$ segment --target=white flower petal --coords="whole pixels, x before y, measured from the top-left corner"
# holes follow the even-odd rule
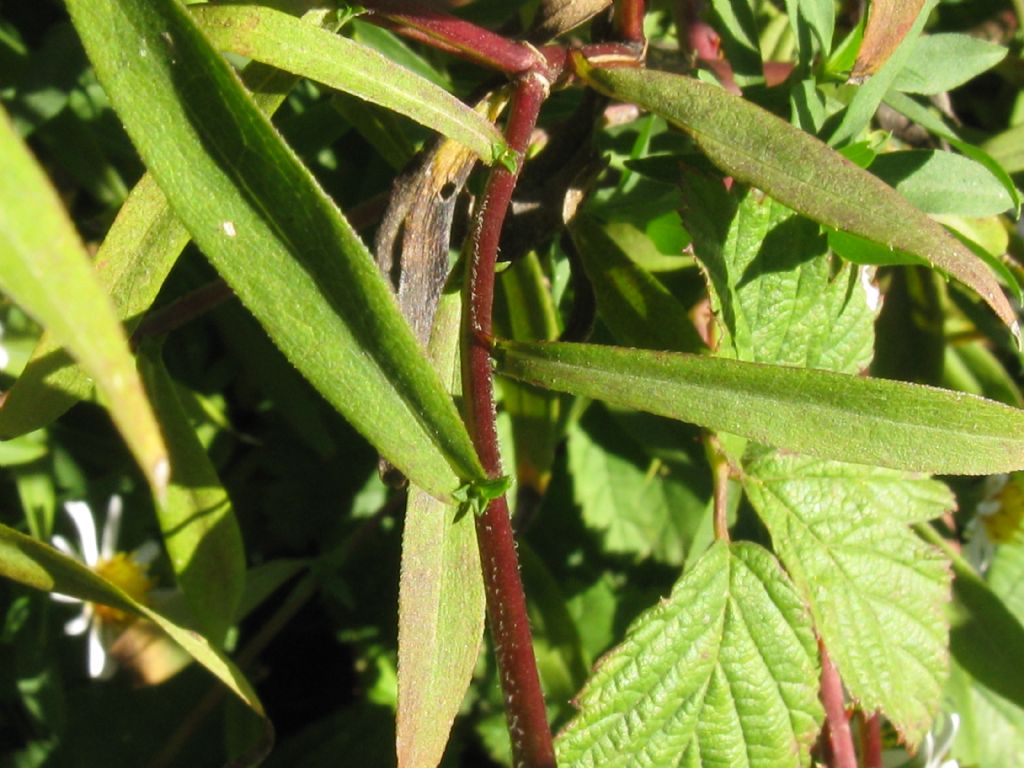
[[[84,602],[78,598],[63,594],[54,592],[55,593],[50,593],[50,598],[56,602],[67,604],[81,604]]]
[[[71,636],[79,636],[88,630],[90,626],[92,617],[90,610],[83,609],[81,613],[65,623],[64,628],[65,634]]]
[[[80,501],[73,501],[64,503],[64,508],[74,523],[78,532],[81,546],[81,552],[85,563],[91,567],[98,563],[98,549],[96,528],[92,513],[87,503]]]
[[[110,559],[116,552],[117,541],[119,537],[123,508],[122,500],[119,494],[113,494],[109,500],[106,519],[103,530],[100,551],[100,556],[105,560]]]
[[[100,637],[101,628],[99,622],[93,622],[88,636],[88,669],[90,677],[97,679],[105,679],[111,675],[113,670],[107,668],[113,666],[108,661],[108,657]]]
[[[142,566],[149,566],[160,556],[160,546],[154,540],[147,540],[132,552],[131,557],[136,563]]]
[[[79,555],[73,548],[69,542],[62,536],[58,534],[53,536],[51,539],[51,544],[57,549],[67,556],[77,559],[81,559]]]

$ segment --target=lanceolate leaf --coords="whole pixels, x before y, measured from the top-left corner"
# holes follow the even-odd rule
[[[898,91],[932,95],[952,90],[999,63],[1008,53],[1007,48],[974,36],[965,34],[936,34],[919,37],[907,62],[896,77],[892,87]]]
[[[469,147],[488,164],[499,158],[505,149],[504,139],[491,122],[433,83],[388,59],[377,51],[302,22],[290,15],[261,6],[209,6],[191,8],[200,27],[214,46],[240,54],[324,84],[403,114]]]
[[[500,373],[543,386],[744,436],[765,444],[824,458],[932,473],[959,474],[989,474],[1024,467],[1024,411],[978,397],[930,387],[819,371],[688,355],[582,344],[496,341],[494,352]]]
[[[917,538],[906,524],[936,517],[955,506],[951,492],[939,482],[890,471],[769,453],[745,465],[744,488],[771,534],[774,548],[803,595],[810,602],[817,632],[821,635],[850,693],[867,712],[879,707],[913,747],[924,736],[939,705],[948,663],[945,605],[949,598],[950,568],[939,551]]]
[[[222,643],[228,630],[235,621],[245,582],[245,558],[242,538],[230,500],[186,415],[172,379],[164,368],[159,349],[154,345],[140,353],[140,366],[166,437],[171,458],[172,476],[166,499],[158,505],[157,511],[164,542],[177,580],[200,629],[214,643]]]
[[[615,766],[744,765],[754,768],[783,767],[806,764],[822,717],[818,696],[817,652],[807,610],[773,555],[755,544],[717,542],[677,584],[670,598],[644,614],[628,632],[625,642],[602,659],[579,698],[580,712],[558,738],[559,765],[611,767]]]
[[[0,159],[4,169],[0,177],[0,290],[7,294],[51,333],[55,340],[79,360],[104,395],[114,421],[157,495],[164,492],[170,470],[166,449],[123,334],[108,299],[97,282],[83,246],[54,189],[15,132],[5,113],[0,109]]]
[[[590,68],[580,56],[575,61],[581,76],[600,91],[655,112],[682,128],[714,163],[740,181],[750,183],[792,209],[820,223],[872,239],[891,248],[903,249],[950,273],[977,291],[1018,336],[1019,330],[1014,312],[987,265],[889,186],[828,148],[822,142],[754,105],[719,88],[688,77],[648,70]]]
[[[452,724],[472,678],[482,642],[485,616],[485,594],[472,514],[460,514],[457,507],[435,499],[414,485],[409,491],[403,532],[399,603],[398,652],[398,692],[396,745],[399,768],[434,768],[442,759]],[[460,293],[442,296],[430,341],[430,355],[441,376],[458,390],[458,368],[457,355],[460,326]]]
[[[0,575],[36,589],[63,594],[83,600],[102,603],[154,622],[194,658],[219,679],[256,713],[263,716],[262,705],[246,679],[230,660],[196,632],[177,625],[153,610],[136,602],[117,587],[75,560],[60,553],[51,547],[0,524]]]
[[[851,78],[858,80],[863,80],[877,72],[882,67],[911,30],[928,0],[875,0],[871,5],[863,38]]]
[[[95,272],[101,286],[111,299],[117,314],[129,332],[135,329],[154,300],[166,276],[190,238],[187,230],[178,220],[151,174],[146,173],[138,182],[124,203],[96,255]],[[23,434],[48,425],[78,401],[90,396],[94,383],[83,370],[68,359],[50,331],[44,331],[28,363],[0,406],[0,438]],[[297,77],[257,63],[246,67],[242,78],[260,109],[270,115],[277,109]],[[314,9],[303,16],[306,21],[336,29],[335,15]]]
[[[454,404],[424,356],[368,252],[335,206],[250,100],[226,62],[208,44],[175,0],[70,0],[68,8],[99,77],[148,167],[202,250],[291,361],[378,449],[411,479],[438,497],[451,493],[464,480],[483,479],[483,472]],[[126,59],[120,51],[142,51]]]

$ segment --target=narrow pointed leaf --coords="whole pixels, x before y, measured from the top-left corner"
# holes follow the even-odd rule
[[[307,78],[397,112],[462,143],[488,164],[499,158],[506,149],[504,139],[491,122],[436,85],[417,74],[393,62],[373,49],[304,23],[293,17],[267,7],[253,6],[210,6],[192,7],[192,12],[201,29],[213,45]]]
[[[950,595],[949,565],[938,550],[920,540],[906,524],[935,518],[954,507],[952,492],[938,481],[887,470],[768,453],[744,465],[744,489],[771,534],[774,548],[813,612],[816,626],[851,695],[860,702],[865,712],[880,709],[914,747],[927,732],[940,701],[948,663],[948,625],[943,611]]]
[[[157,514],[166,548],[177,580],[199,626],[214,643],[221,643],[236,617],[245,582],[245,559],[243,543],[231,502],[187,417],[172,380],[164,368],[158,348],[148,347],[140,355],[140,366],[164,430],[171,458],[172,474],[166,499],[158,505]]]
[[[147,173],[140,179],[123,204],[96,255],[96,276],[113,303],[116,313],[129,333],[135,329],[152,303],[171,268],[190,238],[188,231],[178,220],[153,176]],[[89,398],[94,386],[91,378],[65,354],[51,332],[44,330],[28,363],[0,406],[0,439],[27,433],[48,425],[80,400]],[[271,115],[283,101],[297,77],[260,64],[252,64],[243,71],[243,79],[259,108]],[[315,9],[304,14],[305,21],[335,29],[334,15]]]
[[[854,80],[863,80],[872,75],[882,68],[899,45],[909,33],[928,0],[874,0],[871,5],[863,38],[851,76]]]
[[[192,630],[179,626],[155,611],[135,601],[114,585],[77,561],[60,553],[51,547],[0,524],[0,575],[35,589],[67,595],[81,600],[102,603],[155,623],[196,660],[220,680],[258,715],[263,716],[263,709],[255,692],[243,675],[232,662],[205,639]]]
[[[942,93],[958,87],[996,65],[1008,54],[1008,48],[968,34],[933,34],[920,37],[916,42],[909,60],[896,77],[892,87],[898,91],[931,95]]]
[[[1015,314],[987,265],[888,185],[827,147],[823,143],[755,105],[714,86],[687,77],[648,70],[590,68],[581,58],[576,58],[579,74],[598,90],[661,115],[687,132],[702,151],[720,168],[740,181],[752,184],[785,205],[826,226],[860,235],[892,248],[906,250],[954,276],[978,292],[1016,335],[1020,334]]]
[[[806,764],[823,715],[817,697],[817,651],[807,610],[775,558],[758,545],[716,543],[678,583],[669,598],[640,617],[627,633],[626,641],[603,658],[578,699],[581,711],[557,738],[559,764],[572,767],[742,765],[752,768],[787,767]]]
[[[458,413],[417,343],[365,247],[332,202],[246,94],[230,67],[209,45],[175,0],[70,0],[68,8],[96,71],[134,143],[176,212],[212,263],[289,359],[336,408],[409,478],[440,498],[452,492],[464,480],[484,479],[482,469]],[[122,56],[121,51],[141,51],[140,55]]]
[[[471,681],[483,639],[485,615],[485,594],[472,514],[461,514],[455,505],[443,503],[414,486],[409,489],[403,534],[399,600],[398,656],[398,701],[396,717],[396,743],[399,768],[434,768],[442,760],[451,727]],[[451,383],[453,390],[458,388],[458,348],[460,324],[460,294],[456,292],[442,297],[430,342],[431,357],[443,379]]]
[[[497,341],[494,351],[499,373],[547,387],[747,437],[758,442],[823,458],[940,474],[990,474],[1024,467],[1024,411],[967,394],[923,386],[820,371],[688,355],[582,344]]]
[[[169,472],[166,449],[122,331],[109,301],[96,279],[83,246],[56,193],[5,115],[0,109],[0,156],[5,170],[0,175],[0,290],[7,294],[51,333],[55,340],[79,360],[104,395],[114,421],[157,495],[163,494]]]

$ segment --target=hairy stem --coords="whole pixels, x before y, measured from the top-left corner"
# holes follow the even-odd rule
[[[620,0],[616,8],[616,22],[620,36],[625,41],[643,46],[645,42],[643,23],[645,11],[645,0]]]
[[[863,733],[861,741],[862,745],[863,768],[883,768],[881,728],[881,715],[877,713],[865,718]]]
[[[505,139],[518,156],[515,172],[499,166],[493,169],[477,212],[469,266],[466,272],[462,357],[464,398],[467,424],[485,469],[493,478],[502,475],[496,428],[494,393],[488,342],[492,334],[492,313],[496,257],[501,229],[540,108],[549,91],[549,82],[540,74],[532,72],[519,77],[510,107]],[[505,497],[493,501],[475,521],[486,595],[490,630],[495,647],[513,753],[513,765],[528,768],[544,768],[555,765],[554,751],[535,659],[515,544]]]
[[[823,642],[819,639],[818,643],[822,669],[820,694],[826,713],[832,757],[829,764],[831,768],[857,768],[857,761],[850,727],[846,714],[842,683],[838,672],[832,663]]]

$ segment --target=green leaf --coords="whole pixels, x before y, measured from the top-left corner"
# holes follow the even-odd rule
[[[990,474],[1024,467],[1024,411],[973,396],[925,386],[819,371],[679,354],[581,344],[497,341],[493,351],[500,373],[541,386],[588,397],[751,438],[758,442],[822,458],[940,474]]]
[[[683,220],[694,239],[694,255],[701,261],[710,282],[712,305],[722,332],[717,354],[738,359],[858,373],[870,363],[873,350],[873,314],[855,268],[843,263],[837,270],[828,253],[827,241],[817,225],[753,190],[726,191],[720,180],[687,171],[682,186],[684,190]]]
[[[938,0],[884,0],[872,4],[865,35],[851,77],[851,82],[860,83],[841,120],[829,140],[829,145],[836,146],[848,143],[867,127],[894,80],[911,56],[913,46]]]
[[[434,768],[443,756],[451,726],[469,686],[482,642],[485,616],[485,596],[473,514],[463,514],[456,506],[439,501],[414,485],[409,490],[403,534],[399,593],[397,747],[399,768]],[[434,365],[453,391],[458,389],[458,350],[461,300],[458,290],[442,296],[432,329],[430,354]]]
[[[483,639],[485,601],[473,515],[459,513],[456,507],[438,501],[421,490],[412,488],[407,504],[403,537],[399,603],[399,686],[397,717],[398,765],[404,768],[432,767],[438,764],[444,752],[450,729],[469,685]]]
[[[950,214],[979,217],[1002,213],[1014,207],[1014,201],[1001,182],[986,168],[967,157],[939,150],[909,150],[880,154],[871,166],[871,172],[896,189],[921,210],[930,214]]]
[[[4,114],[0,109],[0,155],[5,169],[0,180],[0,289],[51,332],[56,342],[68,349],[94,379],[108,405],[112,417],[157,496],[164,492],[170,470],[167,452],[128,347],[109,300],[97,282],[83,246],[56,193]]]
[[[560,766],[618,766],[745,765],[756,767],[806,765],[823,715],[817,698],[818,676],[817,649],[806,608],[772,554],[755,544],[717,542],[677,584],[669,598],[640,617],[627,633],[626,640],[603,659],[579,697],[580,713],[560,734],[557,743]]]
[[[685,307],[652,275],[634,262],[596,220],[579,214],[573,221],[570,231],[584,268],[593,286],[601,319],[621,342],[628,345],[657,349],[694,352],[706,348]]]
[[[365,436],[408,477],[440,498],[452,492],[462,479],[483,479],[483,472],[458,413],[423,354],[367,250],[334,205],[249,99],[228,64],[211,48],[174,0],[72,1],[67,5],[98,75],[147,166],[205,254],[294,365]],[[128,49],[145,55],[122,57]]]
[[[1005,58],[1008,52],[1006,47],[966,34],[945,33],[921,36],[915,43],[906,63],[893,80],[891,88],[902,92],[932,95],[952,90],[993,67]]]
[[[758,107],[719,88],[687,77],[647,70],[591,68],[578,56],[575,63],[582,78],[600,91],[660,114],[683,129],[715,164],[740,181],[753,184],[783,204],[824,225],[861,235],[887,246],[906,250],[941,268],[976,290],[1018,336],[1016,315],[987,266],[891,187],[826,147],[820,141]]]
[[[58,552],[51,547],[0,524],[0,575],[35,589],[67,595],[85,601],[102,603],[155,623],[198,662],[205,667],[256,713],[262,717],[264,713],[256,693],[242,674],[232,662],[203,637],[189,629],[179,626],[155,611],[135,601],[116,586],[77,561]]]
[[[373,49],[304,23],[289,15],[261,6],[206,6],[195,6],[191,10],[200,27],[213,45],[307,78],[400,113],[467,146],[488,164],[495,161],[505,149],[504,139],[491,122],[448,93],[419,75],[393,62]]]
[[[993,137],[983,145],[983,149],[1002,165],[1007,173],[1018,173],[1024,170],[1024,123],[1009,128]]]
[[[158,347],[151,346],[140,353],[140,368],[160,420],[171,457],[172,475],[166,498],[156,509],[167,552],[177,580],[200,629],[215,643],[221,643],[236,619],[245,584],[245,558],[243,542],[230,500],[186,415],[175,386],[164,367]]]
[[[885,470],[768,453],[747,463],[743,480],[748,496],[771,534],[773,546],[804,598],[810,603],[816,627],[851,694],[867,712],[879,707],[913,748],[923,738],[939,705],[948,663],[947,626],[943,611],[949,598],[949,565],[939,551],[917,538],[906,524],[935,518],[955,506],[951,492],[940,482]]]
[[[706,465],[691,461],[665,461],[650,458],[639,445],[625,438],[603,409],[592,405],[581,422],[570,429],[568,436],[568,464],[573,483],[575,503],[580,506],[585,526],[599,534],[604,551],[615,554],[628,554],[638,559],[649,558],[678,565],[683,563],[706,517],[705,513],[710,499],[709,474]]]
[[[171,210],[163,193],[150,174],[145,174],[129,195],[96,254],[96,275],[128,332],[135,329],[154,300],[166,276],[190,238],[188,232]],[[93,382],[83,370],[69,360],[52,333],[46,331],[40,339],[28,363],[0,406],[0,438],[23,434],[48,425],[78,401],[87,398],[93,390]],[[245,68],[243,79],[261,110],[271,115],[280,104],[297,78],[257,63]],[[312,23],[334,24],[327,13],[314,9],[303,17]]]
[[[832,39],[835,23],[835,3],[830,0],[786,0],[787,12],[800,47],[801,61],[810,61],[813,53],[809,32],[813,32],[819,49],[825,56],[831,51]]]

